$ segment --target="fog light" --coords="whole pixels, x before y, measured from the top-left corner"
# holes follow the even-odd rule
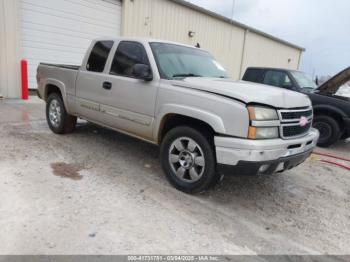
[[[262,173],[266,172],[270,166],[271,165],[263,165],[259,168],[259,172]]]

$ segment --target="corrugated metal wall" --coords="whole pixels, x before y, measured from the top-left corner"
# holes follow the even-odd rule
[[[19,23],[20,9],[19,0],[0,0],[0,95],[6,97],[15,98],[20,96],[20,62],[19,64],[20,56],[19,31]]]
[[[210,51],[229,71],[235,80],[241,77],[247,66],[270,66],[297,69],[300,62],[301,50],[263,36],[245,29],[204,13],[179,4],[169,0],[122,0],[122,34],[129,36],[144,36],[176,41],[192,45],[200,43],[201,47]],[[0,95],[7,97],[20,97],[20,68],[21,50],[20,46],[21,32],[20,25],[21,17],[20,0],[0,0]],[[190,30],[196,33],[193,39],[187,35]]]
[[[300,59],[301,51],[270,39],[257,34],[253,32],[249,32],[247,35],[244,55],[243,64],[244,69],[249,66],[264,66],[285,68],[292,69],[298,69]]]
[[[232,77],[236,79],[240,78],[244,73],[247,66],[266,66],[285,67],[294,69],[298,68],[300,58],[301,50],[280,43],[242,28],[195,10],[168,0],[123,0],[123,13],[122,34],[126,36],[141,36],[157,38],[179,42],[192,45],[199,43],[203,49],[210,51],[223,66],[230,72]],[[187,35],[189,31],[195,31],[195,36],[191,38]]]
[[[21,0],[21,52],[22,58],[28,60],[28,66],[29,88],[36,89],[36,71],[40,62],[51,63],[80,65],[92,39],[100,37],[118,37],[121,33],[121,4],[120,0],[107,1],[99,0],[88,1],[82,0],[67,1],[47,0]]]

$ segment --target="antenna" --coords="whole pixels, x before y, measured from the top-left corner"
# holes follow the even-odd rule
[[[236,0],[232,0],[232,6],[231,19],[233,20],[234,15],[235,11],[235,8]]]

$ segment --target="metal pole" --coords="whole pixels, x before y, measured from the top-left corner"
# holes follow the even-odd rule
[[[236,0],[233,0],[232,5],[231,19],[233,20],[235,9]]]

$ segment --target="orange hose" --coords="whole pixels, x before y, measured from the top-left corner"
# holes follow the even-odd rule
[[[313,152],[313,154],[323,156],[332,158],[344,161],[350,162],[350,159],[340,157],[328,154],[316,152]]]
[[[321,160],[321,162],[322,162],[338,166],[339,167],[343,168],[349,171],[350,171],[350,167],[339,163],[327,160]]]

